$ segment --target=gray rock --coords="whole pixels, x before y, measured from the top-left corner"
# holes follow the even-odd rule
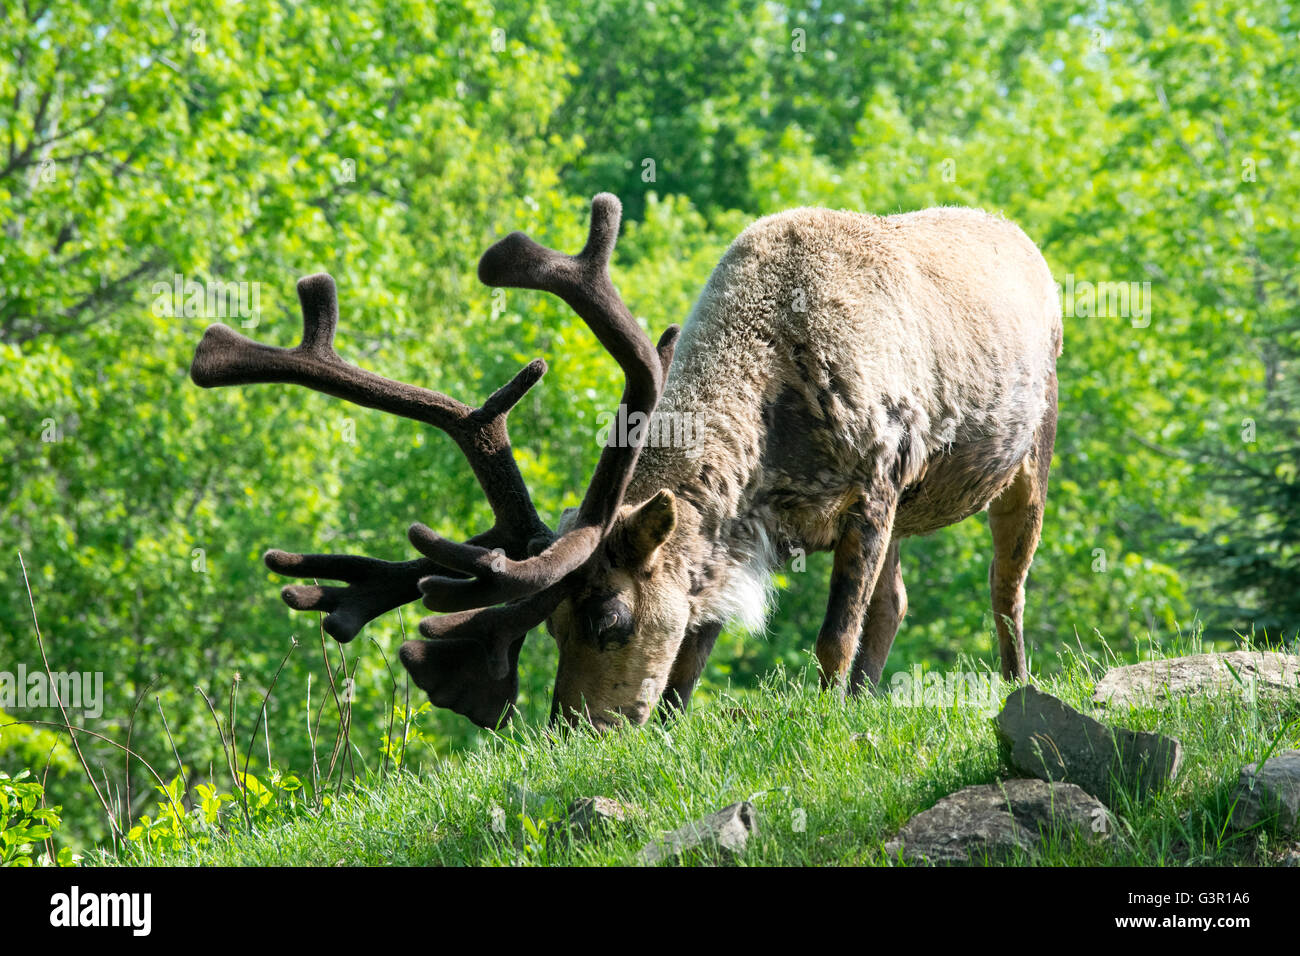
[[[601,796],[579,798],[570,805],[567,812],[567,818],[570,831],[579,837],[590,837],[599,830],[627,820],[631,809],[616,800]]]
[[[1230,821],[1235,829],[1248,829],[1254,827],[1276,827],[1281,834],[1300,837],[1300,750],[1283,750],[1270,755],[1262,768],[1255,762],[1242,769],[1234,796],[1236,804]]]
[[[724,856],[738,855],[745,849],[749,836],[757,832],[755,809],[751,803],[745,801],[730,805],[722,810],[663,835],[640,851],[639,862],[654,865],[682,855],[694,849],[717,852]]]
[[[1109,727],[1029,685],[1013,691],[994,721],[1005,760],[1015,771],[1045,780],[1073,783],[1113,807],[1123,794],[1144,798],[1175,778],[1182,756],[1182,744],[1175,738],[1151,732],[1139,732]]]
[[[958,865],[1000,862],[1034,855],[1046,840],[1105,839],[1110,835],[1110,818],[1105,806],[1078,787],[1067,783],[1050,783],[1035,779],[1015,779],[992,785],[971,786],[943,798],[936,805],[912,818],[884,848],[889,857],[914,863]]]
[[[1093,701],[1114,706],[1160,703],[1175,695],[1250,694],[1261,692],[1300,692],[1300,657],[1287,653],[1240,650],[1232,652],[1194,655],[1111,668],[1095,686]]]

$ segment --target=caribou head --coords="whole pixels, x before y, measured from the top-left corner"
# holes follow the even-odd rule
[[[319,273],[297,283],[304,324],[301,343],[292,349],[262,345],[219,323],[208,327],[196,350],[190,377],[202,388],[272,382],[301,385],[353,403],[424,422],[446,432],[464,453],[493,511],[493,527],[464,541],[447,540],[420,523],[411,524],[407,537],[421,557],[395,563],[366,556],[266,552],[266,566],[282,575],[342,583],[286,585],[281,597],[294,610],[324,612],[323,629],[342,644],[351,641],[370,620],[418,598],[435,614],[420,621],[422,639],[404,642],[399,659],[435,705],[451,709],[483,727],[496,728],[511,717],[518,694],[518,657],[527,633],[549,617],[562,655],[553,713],[569,719],[592,710],[583,701],[608,696],[611,660],[626,658],[627,674],[665,671],[668,664],[637,660],[635,648],[666,646],[663,641],[632,641],[638,626],[681,636],[685,629],[684,605],[669,593],[660,601],[647,581],[660,545],[673,528],[673,497],[666,491],[636,506],[623,503],[642,445],[622,440],[628,429],[612,428],[579,507],[553,531],[540,518],[516,464],[507,431],[507,415],[547,370],[544,360],[535,359],[481,405],[473,408],[443,393],[387,379],[344,361],[333,348],[339,308],[333,278]],[[619,231],[621,207],[614,195],[600,194],[593,199],[588,240],[580,253],[570,256],[542,247],[520,232],[493,245],[479,261],[478,276],[488,286],[541,290],[560,296],[582,319],[625,372],[619,415],[650,417],[661,395],[680,329],[671,325],[655,346],[638,325],[611,282],[607,268]],[[622,702],[594,709],[602,723],[608,711],[627,712]]]

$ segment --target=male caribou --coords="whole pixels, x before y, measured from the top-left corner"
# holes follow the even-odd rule
[[[612,427],[580,506],[565,513],[553,531],[539,517],[512,455],[506,416],[547,369],[536,359],[477,408],[429,389],[385,379],[342,360],[333,348],[338,311],[334,281],[322,273],[298,282],[305,327],[300,345],[287,349],[259,344],[218,323],[205,331],[190,374],[203,387],[272,382],[297,384],[442,429],[461,447],[492,508],[493,527],[460,543],[415,523],[408,538],[421,557],[396,563],[363,556],[266,552],[266,565],[283,575],[343,583],[286,586],[282,598],[295,610],[325,612],[324,630],[345,643],[376,617],[418,598],[434,612],[400,649],[400,660],[432,702],[491,728],[510,718],[518,692],[517,661],[526,634],[545,620],[560,650],[551,718],[592,724],[643,723],[656,705],[684,707],[724,623],[760,629],[766,615],[769,574],[795,550],[834,552],[828,607],[815,644],[822,685],[857,692],[878,682],[907,603],[899,566],[899,541],[935,531],[986,509],[993,542],[990,583],[1003,677],[1024,680],[1024,583],[1039,539],[1057,418],[1056,360],[1061,351],[1062,323],[1057,289],[1041,253],[1019,228],[1000,217],[966,208],[941,208],[884,217],[812,207],[760,218],[737,238],[714,270],[681,331],[673,325],[653,345],[616,291],[607,272],[622,216],[618,199],[603,193],[593,199],[588,241],[577,255],[563,255],[514,232],[484,253],[477,274],[489,286],[542,290],[559,296],[580,316],[625,373],[619,419],[685,414],[704,424],[689,444],[644,441],[645,428]]]

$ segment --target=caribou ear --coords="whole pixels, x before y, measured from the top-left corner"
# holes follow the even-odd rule
[[[628,515],[623,521],[623,539],[630,556],[638,563],[647,564],[671,534],[676,524],[676,506],[675,497],[671,491],[663,489]]]

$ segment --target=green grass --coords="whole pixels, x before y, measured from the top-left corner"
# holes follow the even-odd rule
[[[988,711],[970,707],[903,707],[885,698],[840,700],[778,674],[743,698],[720,694],[675,721],[605,734],[570,733],[556,740],[535,726],[492,738],[482,749],[448,757],[434,774],[401,773],[357,788],[320,812],[301,812],[292,822],[246,830],[234,818],[203,847],[184,844],[163,850],[136,843],[85,861],[111,865],[627,865],[653,836],[743,799],[757,808],[759,831],[740,860],[745,865],[887,865],[881,846],[908,818],[963,786],[993,782],[1004,775]],[[1058,676],[1035,681],[1040,688],[1115,725],[1176,735],[1186,752],[1177,781],[1151,800],[1115,809],[1117,830],[1104,844],[1051,845],[1033,861],[1048,865],[1257,865],[1273,862],[1284,846],[1274,837],[1228,829],[1232,787],[1243,764],[1259,759],[1271,745],[1300,747],[1300,701],[1293,696],[1250,701],[1234,696],[1183,699],[1158,707],[1103,711],[1088,701],[1099,665],[1071,655]],[[569,838],[561,812],[544,807],[522,814],[492,808],[508,808],[510,784],[553,797],[560,808],[580,796],[611,796],[635,808],[629,821],[591,840]]]

